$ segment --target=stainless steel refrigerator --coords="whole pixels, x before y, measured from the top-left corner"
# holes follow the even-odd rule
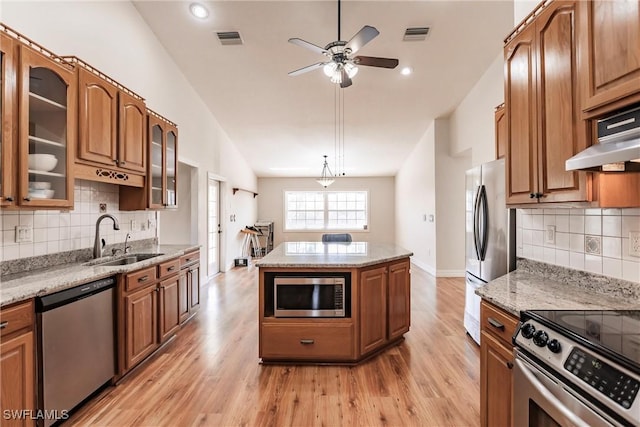
[[[467,171],[465,196],[466,212],[466,289],[464,323],[465,328],[471,337],[480,344],[480,297],[475,294],[475,290],[486,283],[507,273],[515,268],[515,209],[506,209],[505,188],[505,160],[501,159],[483,164]]]

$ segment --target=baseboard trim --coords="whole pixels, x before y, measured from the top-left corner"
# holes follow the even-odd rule
[[[465,277],[465,271],[461,270],[437,270],[437,274],[436,277]]]
[[[432,267],[413,258],[412,257],[411,261],[414,265],[432,276],[436,277],[436,270]]]

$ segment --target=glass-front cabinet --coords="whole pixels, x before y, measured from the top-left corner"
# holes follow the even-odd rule
[[[177,207],[177,129],[176,125],[153,112],[148,109],[150,144],[149,143],[150,169],[148,173],[149,181],[149,207],[153,209]]]
[[[7,206],[15,203],[15,167],[11,166],[17,162],[12,158],[15,150],[15,138],[17,134],[13,116],[15,105],[15,44],[13,39],[0,31],[0,112],[1,116],[0,145],[0,206]]]
[[[71,65],[43,50],[37,51],[23,44],[20,48],[19,87],[19,150],[18,203],[23,206],[46,207],[73,207],[73,150],[75,146],[76,91],[75,74]]]

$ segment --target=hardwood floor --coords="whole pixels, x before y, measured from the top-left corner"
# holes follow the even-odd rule
[[[258,364],[257,268],[250,266],[216,276],[202,291],[202,304],[199,314],[180,331],[175,339],[142,367],[125,378],[118,386],[107,389],[75,413],[66,424],[72,426],[422,426],[479,426],[479,349],[463,329],[464,279],[434,279],[416,267],[412,267],[412,327],[401,344],[356,367],[334,366],[276,366]]]

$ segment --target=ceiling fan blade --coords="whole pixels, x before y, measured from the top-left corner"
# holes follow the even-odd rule
[[[340,88],[344,88],[348,87],[352,85],[352,81],[348,74],[344,68],[341,68],[341,79]]]
[[[399,62],[398,59],[386,58],[375,57],[363,56],[357,56],[353,58],[353,62],[357,65],[377,67],[393,69],[397,66]]]
[[[320,54],[327,55],[329,54],[329,52],[323,48],[306,41],[299,38],[290,38],[288,41],[293,44],[297,45],[301,47],[306,48]]]
[[[294,76],[308,72],[321,68],[327,63],[324,62],[321,62],[314,64],[292,71],[287,74],[290,76]]]
[[[345,50],[350,49],[351,53],[355,53],[374,38],[379,35],[379,31],[374,27],[365,25],[362,29],[349,40],[345,46]]]

